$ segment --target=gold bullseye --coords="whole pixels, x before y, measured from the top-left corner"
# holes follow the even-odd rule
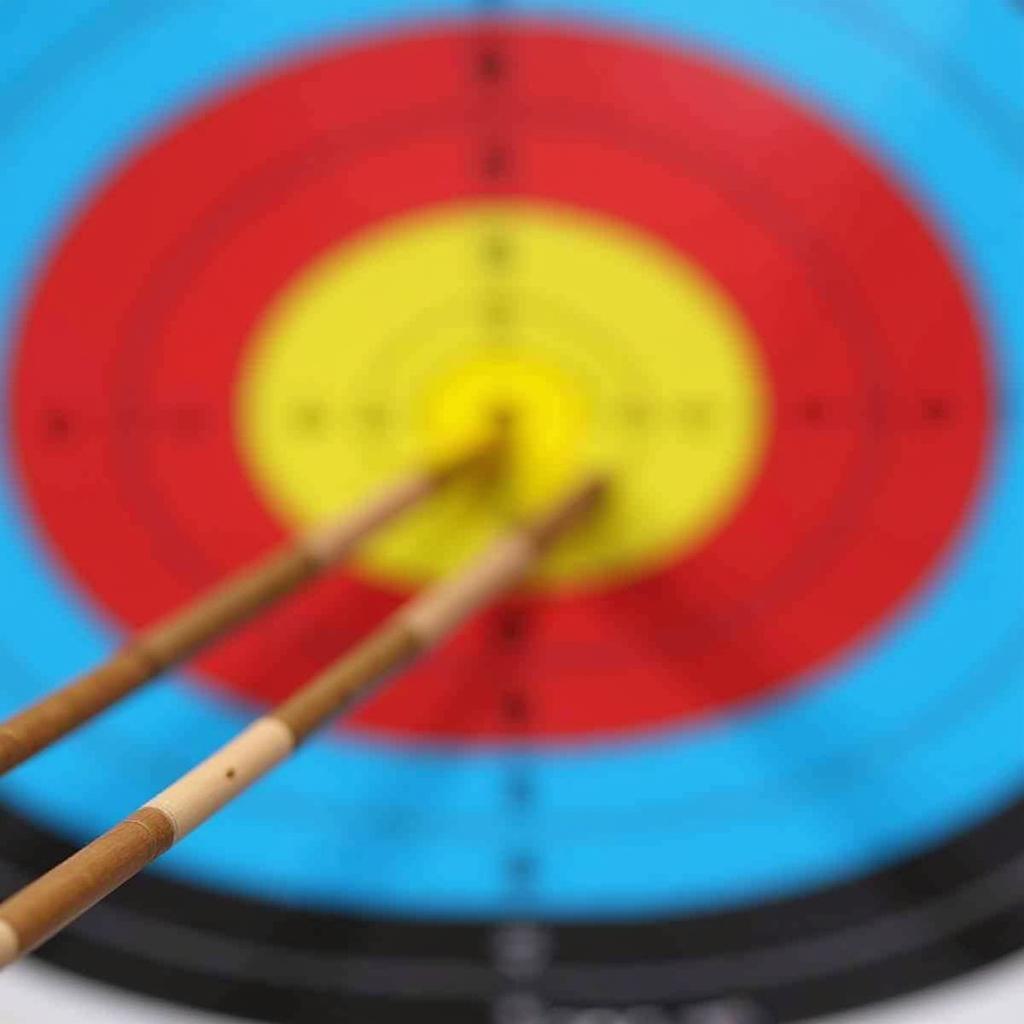
[[[757,346],[745,321],[712,279],[661,242],[633,228],[589,212],[525,201],[460,203],[406,215],[345,242],[307,267],[279,295],[256,330],[239,383],[237,417],[240,447],[259,493],[290,528],[310,525],[422,458],[448,457],[493,431],[496,414],[508,418],[509,457],[501,482],[458,485],[367,547],[358,563],[361,572],[392,585],[414,587],[451,571],[513,517],[527,515],[553,499],[581,473],[600,469],[614,480],[613,497],[601,517],[563,544],[545,567],[539,586],[574,586],[640,573],[704,541],[733,512],[759,468],[771,411]],[[499,267],[486,258],[488,244],[500,228],[504,255]]]
[[[496,408],[504,411],[509,437],[503,471],[503,491],[515,504],[511,511],[518,516],[534,511],[586,469],[588,426],[592,417],[582,390],[556,365],[550,365],[530,353],[502,348],[481,353],[427,388],[424,397],[423,430],[435,456],[444,456],[463,449],[482,438],[493,427]]]

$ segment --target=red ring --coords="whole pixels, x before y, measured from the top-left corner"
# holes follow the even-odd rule
[[[778,411],[763,474],[741,511],[701,552],[646,580],[603,594],[525,603],[530,643],[502,646],[509,614],[487,614],[429,661],[361,708],[349,722],[369,730],[469,738],[527,732],[536,737],[572,737],[682,721],[792,686],[884,622],[925,579],[962,524],[978,481],[988,438],[988,385],[979,332],[956,274],[932,234],[898,190],[854,148],[790,100],[705,59],[595,34],[494,26],[409,35],[309,58],[206,106],[145,147],[94,197],[63,239],[32,297],[14,367],[15,440],[22,481],[47,536],[82,587],[128,627],[150,621],[282,537],[243,473],[234,443],[232,404],[238,362],[263,308],[311,258],[370,224],[432,204],[495,192],[558,201],[604,212],[659,235],[714,275],[748,317],[762,345]],[[340,573],[235,637],[199,662],[207,679],[263,701],[287,693],[393,608],[400,596]],[[499,181],[480,176],[497,124],[512,161]],[[503,49],[500,77],[476,80],[481,46]],[[502,677],[519,680],[512,701]]]

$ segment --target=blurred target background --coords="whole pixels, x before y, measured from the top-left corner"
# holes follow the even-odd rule
[[[1024,1013],[1024,600],[1024,455],[1020,399],[1024,368],[1024,11],[1010,0],[580,0],[288,0],[5,0],[0,6],[0,327],[4,412],[0,482],[0,713],[6,715],[106,656],[124,637],[411,464],[457,451],[499,407],[514,418],[514,450],[499,502],[458,486],[368,546],[354,562],[0,780],[0,895],[6,895],[146,800],[384,618],[409,594],[460,564],[508,519],[534,510],[591,465],[612,474],[615,496],[599,527],[567,542],[528,589],[490,610],[26,962],[0,976],[0,1022],[421,1021],[480,1024],[1014,1024]]]

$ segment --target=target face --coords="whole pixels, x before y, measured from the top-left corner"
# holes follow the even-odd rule
[[[0,550],[11,610],[0,625],[4,714],[100,659],[127,634],[418,461],[452,454],[482,434],[496,409],[511,412],[515,456],[497,501],[458,485],[368,546],[356,560],[2,781],[1,878],[12,887],[118,819],[321,668],[423,585],[458,567],[507,522],[542,506],[591,466],[617,482],[608,512],[565,544],[533,581],[343,720],[41,953],[64,968],[178,1003],[267,1021],[411,1020],[435,1013],[456,1024],[781,1024],[868,1006],[968,973],[1024,945],[1024,832],[1019,540],[1024,494],[1016,394],[1024,345],[1019,218],[1024,199],[1014,56],[992,40],[1021,40],[1020,15],[1008,4],[767,4],[528,4],[490,10],[407,2],[359,9],[306,0],[255,19],[235,0],[140,9],[75,1],[59,24],[26,13],[4,61],[13,184],[0,256],[8,407]]]

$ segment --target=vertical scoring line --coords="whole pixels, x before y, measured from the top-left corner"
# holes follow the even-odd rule
[[[471,41],[469,75],[471,107],[477,122],[477,140],[471,150],[474,164],[473,177],[482,200],[494,199],[509,195],[518,157],[511,133],[507,105],[509,85],[515,70],[509,35],[501,26],[502,0],[480,0],[479,30]],[[481,311],[481,334],[484,345],[506,344],[510,341],[515,318],[510,291],[509,276],[515,261],[512,233],[504,215],[489,211],[482,218],[480,237],[476,241],[484,294]]]
[[[497,681],[498,716],[509,751],[500,782],[500,809],[505,818],[503,864],[499,865],[508,893],[509,920],[498,924],[492,936],[492,957],[498,980],[494,1013],[500,1018],[508,1000],[531,999],[548,961],[550,938],[530,919],[539,867],[535,845],[528,841],[537,801],[536,774],[527,757],[535,724],[535,704],[522,666],[529,639],[532,614],[522,600],[514,599],[497,610],[494,627],[501,666]],[[480,31],[471,48],[471,80],[479,124],[475,169],[482,199],[506,199],[512,194],[520,156],[516,146],[508,106],[510,88],[516,68],[510,35],[502,29],[503,0],[480,0]],[[513,275],[517,260],[513,226],[507,211],[490,211],[483,217],[478,241],[483,285],[481,316],[481,347],[508,346],[515,342],[517,321]],[[513,494],[499,494],[509,518],[514,518]],[[514,419],[514,408],[503,411]]]

